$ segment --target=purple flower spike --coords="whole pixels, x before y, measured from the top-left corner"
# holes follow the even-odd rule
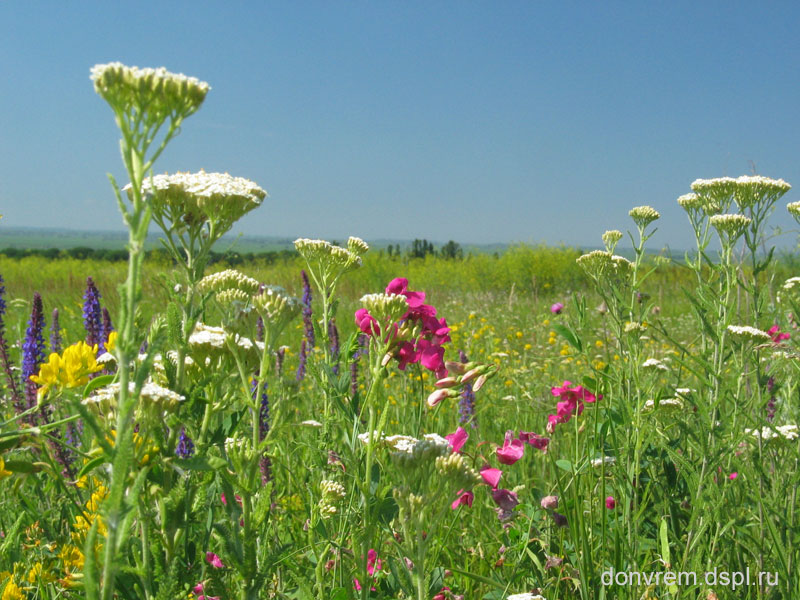
[[[4,322],[4,317],[6,309],[4,280],[0,275],[0,360],[7,379],[8,390],[17,414],[23,410],[21,395],[17,385],[16,377],[13,372],[7,341],[5,337]]]
[[[269,431],[270,426],[269,415],[269,400],[265,383],[261,394],[258,425],[259,429],[259,440],[263,441],[266,437]],[[266,485],[271,479],[271,462],[265,451],[259,462],[261,473],[262,485]],[[257,381],[254,377],[252,384],[252,388],[251,393],[255,396],[258,385]]]
[[[102,309],[102,338],[103,344],[107,343],[111,332],[115,330],[114,329],[109,312],[104,306]]]
[[[43,332],[45,324],[42,300],[39,293],[34,293],[31,316],[29,321],[23,346],[22,380],[28,408],[33,407],[36,403],[36,398],[38,386],[30,380],[30,376],[36,374],[39,366],[45,359]]]
[[[84,301],[83,308],[84,327],[87,333],[86,342],[89,346],[97,345],[102,353],[103,336],[102,311],[101,313],[100,300],[101,296],[93,281],[92,277],[87,277],[87,287],[83,297]]]
[[[190,437],[186,434],[185,430],[182,426],[178,443],[176,447],[175,454],[179,457],[185,459],[190,458],[194,453],[194,444]]]
[[[459,423],[463,425],[470,423],[474,429],[477,425],[475,414],[475,396],[471,382],[466,382],[462,388],[461,398],[459,402]],[[468,362],[468,358],[463,351],[459,351],[459,358],[460,362],[464,363]]]

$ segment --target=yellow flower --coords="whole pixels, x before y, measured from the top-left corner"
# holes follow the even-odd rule
[[[24,600],[25,596],[22,591],[22,590],[13,580],[9,579],[4,589],[0,600]]]
[[[530,343],[526,343],[524,347],[525,350],[530,350],[532,349],[532,345]]]
[[[40,385],[39,393],[40,397],[46,395],[51,387],[70,388],[84,386],[88,383],[90,374],[100,371],[103,367],[97,363],[96,358],[98,349],[97,345],[91,346],[82,341],[66,348],[61,355],[53,353],[48,357],[48,362],[41,365],[39,373],[31,376],[31,380]]]
[[[602,340],[596,340],[595,345],[598,348],[602,348],[604,344]]]
[[[515,334],[518,339],[522,338],[523,336],[523,332],[521,331],[517,331]]]
[[[109,335],[106,343],[105,344],[105,348],[107,352],[112,352],[115,348],[117,336],[117,331],[112,331]]]
[[[4,479],[3,478],[11,476],[13,474],[12,472],[5,469],[5,463],[2,457],[0,455],[0,480]]]

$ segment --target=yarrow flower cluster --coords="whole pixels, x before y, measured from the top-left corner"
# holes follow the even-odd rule
[[[749,326],[745,326],[729,325],[726,330],[733,336],[742,341],[764,342],[768,342],[772,340],[770,334],[762,330]]]
[[[320,485],[320,491],[321,497],[318,504],[321,518],[328,519],[338,512],[336,507],[346,495],[344,486],[337,482],[329,480],[323,480]]]
[[[765,442],[776,440],[794,441],[800,437],[800,431],[794,423],[775,427],[764,427],[761,429],[744,429],[745,433]]]
[[[298,252],[308,263],[312,273],[331,276],[335,279],[343,273],[357,268],[362,265],[362,255],[370,248],[361,238],[349,237],[347,248],[336,246],[324,240],[316,239],[298,238],[294,243],[295,248]]]
[[[425,293],[408,289],[408,280],[404,278],[395,278],[387,286],[384,294],[373,294],[362,297],[362,303],[366,306],[356,311],[355,316],[356,324],[363,333],[373,336],[381,336],[384,342],[393,341],[389,353],[398,360],[400,369],[404,370],[408,364],[420,363],[427,369],[434,372],[440,380],[448,374],[444,362],[444,344],[450,342],[449,329],[444,318],[436,319],[437,310],[432,306],[424,303]]]
[[[629,215],[634,221],[639,228],[643,229],[652,222],[660,218],[660,213],[650,206],[645,205],[632,208],[629,212]]]
[[[228,290],[236,290],[244,292],[249,295],[253,295],[259,290],[260,284],[258,281],[234,269],[229,269],[214,273],[206,276],[198,282],[196,289],[200,294],[204,294],[214,292],[218,293]]]
[[[127,112],[133,110],[143,113],[146,111],[152,118],[162,121],[169,117],[185,117],[196,111],[201,105],[210,89],[209,84],[196,78],[170,72],[163,68],[149,68],[129,67],[118,62],[99,64],[91,68],[90,78],[94,84],[95,91],[117,111]]]
[[[592,403],[599,399],[602,399],[602,395],[595,395],[581,385],[573,386],[570,381],[564,381],[562,386],[556,386],[551,389],[551,394],[561,400],[557,404],[557,412],[548,416],[548,422],[547,431],[550,433],[554,432],[557,425],[566,423],[571,419],[573,415],[579,416],[584,411],[584,403]]]
[[[787,209],[790,214],[800,223],[800,201],[798,201],[787,204]]]
[[[607,252],[612,254],[615,250],[617,245],[623,236],[622,232],[618,230],[607,230],[602,236],[602,240],[606,248]]]
[[[718,214],[710,217],[709,222],[717,231],[721,237],[726,238],[732,241],[739,237],[743,233],[745,229],[753,220],[741,214]]]
[[[142,186],[142,193],[150,202],[155,220],[167,231],[193,231],[198,232],[207,225],[210,227],[210,243],[214,241],[229,230],[233,224],[245,214],[259,206],[267,195],[265,191],[252,181],[239,177],[234,177],[226,173],[207,173],[202,170],[197,173],[180,172],[172,175],[164,174],[145,179]],[[124,189],[132,198],[132,189],[129,183]]]

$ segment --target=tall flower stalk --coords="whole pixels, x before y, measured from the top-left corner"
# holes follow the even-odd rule
[[[93,66],[91,73],[94,89],[110,106],[121,134],[120,147],[123,162],[131,183],[127,203],[113,177],[109,176],[119,207],[128,230],[128,247],[129,255],[127,277],[120,289],[120,308],[118,337],[116,347],[119,389],[115,447],[110,458],[112,463],[110,493],[104,504],[107,527],[99,578],[94,558],[94,544],[97,534],[97,524],[93,525],[86,542],[85,591],[89,599],[111,600],[114,596],[115,583],[118,566],[116,558],[122,547],[133,516],[133,506],[125,507],[127,481],[133,460],[133,428],[132,417],[146,373],[142,371],[130,389],[131,362],[138,353],[139,343],[135,336],[134,316],[141,297],[144,245],[153,211],[152,201],[143,192],[144,181],[152,175],[152,167],[168,144],[178,133],[183,120],[198,110],[209,90],[208,84],[164,69],[141,69],[116,63]]]

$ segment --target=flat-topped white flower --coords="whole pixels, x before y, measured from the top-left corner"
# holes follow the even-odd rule
[[[250,294],[254,294],[259,290],[260,284],[257,280],[244,274],[237,270],[233,269],[228,269],[205,276],[198,283],[196,287],[197,291],[202,294],[210,292],[219,292],[230,289],[240,290]]]
[[[127,112],[133,110],[143,113],[160,120],[170,116],[185,117],[196,111],[201,105],[210,89],[209,84],[194,77],[189,77],[181,73],[173,73],[164,68],[143,68],[127,66],[119,62],[94,65],[90,71],[90,78],[94,85],[95,91],[115,109]]]
[[[744,175],[737,178],[734,194],[734,198],[739,208],[743,210],[758,203],[765,203],[769,206],[791,189],[790,185],[782,179],[773,179],[759,175],[751,176]]]
[[[598,277],[608,271],[612,266],[613,262],[611,253],[603,250],[595,250],[582,255],[575,260],[589,275]]]
[[[524,593],[509,595],[505,600],[545,600],[547,599],[538,594],[528,593]]]
[[[771,341],[771,337],[767,332],[750,326],[745,326],[729,325],[726,330],[737,338],[744,340],[749,340],[757,342],[766,342]]]
[[[737,238],[752,221],[750,218],[740,214],[718,214],[710,217],[709,222],[718,232],[721,236],[726,235],[732,239]]]
[[[408,310],[408,301],[406,297],[400,294],[373,293],[362,296],[360,302],[367,310],[378,322],[382,328],[388,323],[394,323],[403,316]]]
[[[654,221],[660,218],[660,213],[653,208],[647,205],[633,207],[629,212],[629,216],[633,219],[637,226],[641,228],[645,227]]]
[[[691,211],[703,209],[703,201],[697,193],[691,192],[678,197],[677,202],[682,208],[688,212]]]
[[[351,252],[359,256],[365,254],[369,249],[369,245],[365,241],[358,237],[350,236],[347,245],[347,249]]]
[[[606,248],[609,253],[613,253],[618,243],[623,237],[623,233],[618,230],[606,230],[602,236],[602,240]]]
[[[787,424],[782,426],[770,427],[764,427],[761,429],[744,429],[745,433],[765,442],[781,439],[781,440],[792,441],[798,439],[800,433],[796,424]]]
[[[680,409],[684,407],[683,401],[677,398],[663,398],[659,400],[658,407],[661,408]],[[643,409],[647,411],[652,410],[656,407],[656,402],[652,399],[650,399],[645,402]]]
[[[318,421],[314,420],[306,420],[302,422],[301,421],[301,425],[317,428],[320,428],[324,425]]]
[[[140,394],[141,402],[154,405],[160,410],[171,411],[175,409],[179,403],[185,400],[184,396],[148,380],[143,385]],[[116,382],[97,390],[83,401],[83,404],[88,406],[95,405],[102,407],[107,410],[110,406],[115,408],[121,385]],[[132,395],[135,390],[134,382],[129,382],[129,391]]]
[[[294,241],[294,245],[299,254],[304,258],[311,268],[319,267],[323,272],[327,272],[336,277],[344,272],[360,267],[363,263],[360,254],[368,250],[367,244],[358,238],[351,237],[348,241],[348,248],[342,248],[324,240],[317,239],[299,238]]]
[[[614,465],[616,462],[616,457],[612,456],[604,456],[604,457],[592,459],[591,463],[592,467],[597,468],[601,467],[603,464],[610,465]]]
[[[227,173],[207,173],[202,170],[195,173],[160,174],[144,180],[142,187],[142,192],[152,206],[154,217],[157,221],[169,221],[173,228],[191,230],[206,226],[213,227],[214,241],[229,230],[232,225],[246,213],[258,207],[267,196],[266,192],[254,182],[241,177],[235,177]],[[129,183],[123,189],[132,197],[132,189]]]
[[[668,367],[660,360],[653,358],[649,358],[642,363],[642,368],[649,369],[659,370],[663,371],[667,371]]]
[[[787,208],[788,212],[797,220],[800,220],[800,201],[795,201],[797,202],[788,203]]]

